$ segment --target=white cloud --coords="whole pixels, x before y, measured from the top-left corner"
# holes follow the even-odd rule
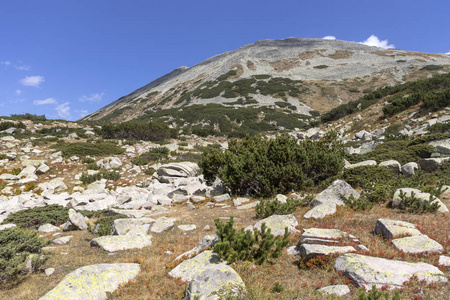
[[[79,101],[84,102],[99,102],[101,101],[104,94],[105,93],[94,93],[96,94],[91,94],[88,96],[85,95],[79,98]]]
[[[9,61],[3,61],[5,62],[0,62],[0,65],[4,65],[7,66],[11,65],[11,62]]]
[[[336,37],[334,36],[326,36],[321,39],[330,40],[336,40]]]
[[[10,66],[11,66],[18,70],[29,70],[32,68],[29,66],[23,65],[22,62],[19,61],[19,64],[14,64],[10,61],[2,61],[4,62],[0,62],[0,65],[4,65],[5,67],[6,68]]]
[[[449,52],[445,53],[445,54],[450,56],[450,52]]]
[[[36,105],[42,105],[55,104],[59,103],[53,98],[46,98],[48,99],[38,100],[33,101],[33,104]]]
[[[22,91],[18,89],[18,90],[15,91],[16,95],[20,95],[22,92]]]
[[[14,65],[14,68],[18,69],[16,70],[27,71],[31,69],[31,68],[30,66],[20,65]]]
[[[71,117],[69,102],[65,102],[57,106],[55,109],[58,114],[58,116],[66,120],[71,119],[72,115]]]
[[[391,44],[388,44],[388,40],[378,40],[380,39],[376,36],[372,34],[368,39],[363,42],[359,42],[362,44],[370,46],[374,46],[386,49],[395,48],[395,45]]]
[[[41,83],[45,82],[45,78],[42,76],[28,76],[20,80],[20,83],[25,86],[39,87]]]

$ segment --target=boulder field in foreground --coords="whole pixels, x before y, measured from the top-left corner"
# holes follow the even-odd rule
[[[65,276],[63,280],[53,289],[39,299],[42,300],[73,299],[100,300],[107,299],[107,294],[116,290],[120,284],[124,284],[136,277],[140,270],[140,265],[133,263],[120,263],[116,264],[100,264],[87,266],[79,268]]]

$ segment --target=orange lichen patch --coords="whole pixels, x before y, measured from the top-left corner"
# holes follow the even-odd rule
[[[280,72],[288,70],[294,67],[302,65],[301,64],[301,62],[297,59],[286,59],[282,60],[279,60],[274,62],[270,62],[270,64],[272,67],[276,72]]]

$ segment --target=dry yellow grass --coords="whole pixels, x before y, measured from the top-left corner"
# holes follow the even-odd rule
[[[37,299],[58,284],[65,275],[79,267],[96,263],[135,262],[140,263],[142,270],[135,280],[123,286],[112,295],[110,299],[182,299],[187,284],[169,277],[166,265],[170,263],[179,255],[195,247],[204,235],[215,233],[214,218],[221,218],[225,219],[231,215],[235,216],[235,228],[243,228],[257,221],[253,209],[243,211],[233,208],[207,207],[205,203],[201,203],[198,210],[188,211],[186,204],[180,204],[173,207],[167,215],[178,219],[173,230],[159,234],[153,234],[152,245],[143,249],[117,252],[113,256],[98,248],[90,248],[89,241],[96,236],[86,231],[69,232],[74,237],[67,246],[58,246],[48,253],[49,258],[43,268],[52,267],[56,269],[55,275],[47,277],[42,273],[33,274],[24,279],[22,283],[7,290],[0,290],[0,299]],[[326,299],[317,292],[318,288],[333,284],[350,284],[351,293],[343,299],[355,299],[360,292],[348,280],[335,272],[333,268],[334,259],[330,261],[324,261],[323,265],[312,269],[299,267],[297,258],[291,257],[284,250],[282,256],[273,263],[266,263],[260,266],[245,262],[240,262],[232,265],[244,280],[248,290],[247,299]],[[376,205],[370,212],[357,212],[341,207],[335,215],[319,221],[309,220],[301,218],[308,208],[298,208],[294,215],[299,222],[299,229],[315,227],[326,228],[338,228],[356,236],[370,249],[369,255],[411,261],[423,261],[437,266],[438,255],[422,256],[404,255],[395,249],[390,242],[372,234],[377,218],[385,218],[408,221],[417,225],[420,230],[443,245],[446,251],[450,250],[450,239],[449,234],[450,218],[442,214],[413,215]],[[418,288],[423,290],[427,299],[446,299],[449,291],[448,285],[428,285],[416,282],[406,285],[402,294],[402,299],[414,299]],[[182,232],[175,227],[181,224],[197,224],[197,229],[190,232]],[[284,287],[284,291],[278,294],[271,291],[276,281]],[[298,244],[299,235],[292,235],[290,245]],[[448,278],[450,274],[449,269],[443,270]],[[212,228],[208,231],[203,229],[207,224]]]

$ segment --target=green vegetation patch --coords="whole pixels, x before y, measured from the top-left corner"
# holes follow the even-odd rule
[[[115,155],[124,153],[125,150],[120,147],[116,144],[111,142],[106,142],[98,140],[99,141],[89,143],[87,142],[80,142],[70,143],[64,142],[56,144],[52,146],[55,150],[61,151],[64,157],[78,156],[82,157],[89,156]]]
[[[4,220],[2,224],[13,223],[19,227],[24,228],[36,229],[40,226],[49,223],[53,225],[58,226],[64,223],[68,220],[68,212],[69,208],[54,204],[52,205],[48,205],[41,207],[37,207],[30,209],[22,210],[17,212],[10,215]]]
[[[171,132],[168,126],[162,123],[149,121],[150,122],[134,121],[127,122],[112,124],[107,124],[103,125],[99,130],[97,127],[96,132],[104,138],[107,139],[127,139],[134,140],[157,141],[162,141],[166,140],[171,137]]]
[[[30,254],[37,254],[32,258],[32,263],[36,269],[45,261],[40,258],[40,250],[46,243],[38,237],[37,233],[23,228],[15,227],[16,228],[11,228],[0,231],[0,282],[5,282],[9,280],[17,278],[22,273],[28,258]]]
[[[205,149],[202,154],[200,165],[206,180],[213,181],[217,175],[234,194],[243,195],[247,194],[259,196],[270,196],[280,193],[284,194],[292,190],[301,190],[305,188],[314,186],[337,175],[343,168],[344,153],[342,144],[337,139],[335,133],[329,133],[325,138],[319,141],[306,140],[298,143],[296,139],[286,134],[278,135],[276,139],[268,140],[258,136],[245,138],[242,143],[232,138],[229,142],[229,148],[223,152],[219,149],[211,147]]]

